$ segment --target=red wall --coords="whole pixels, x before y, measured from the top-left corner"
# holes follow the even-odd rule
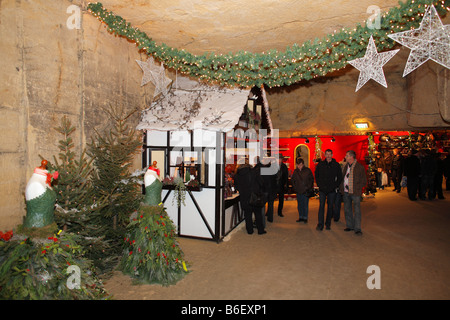
[[[331,142],[331,136],[320,137],[322,141],[321,151],[322,149],[322,159],[324,158],[323,154],[326,149],[331,149],[333,152],[333,157],[338,163],[342,160],[348,150],[353,150],[356,152],[357,158],[362,164],[365,164],[364,158],[367,154],[368,148],[368,136],[364,135],[353,135],[351,136],[334,136],[336,142]],[[314,173],[315,165],[313,161],[315,156],[315,147],[316,139],[312,137],[307,139],[309,139],[309,143],[305,143],[305,138],[279,138],[279,144],[280,152],[283,156],[287,156],[291,157],[284,162],[289,163],[289,170],[291,174],[295,168],[295,156],[294,154],[296,146],[300,144],[306,144],[310,151],[309,166]]]
[[[322,160],[324,157],[324,153],[326,149],[331,149],[333,152],[333,157],[338,163],[342,160],[348,150],[353,150],[356,152],[357,160],[367,168],[365,161],[365,158],[368,154],[368,150],[369,144],[368,135],[358,135],[336,136],[332,136],[335,138],[335,142],[331,142],[331,136],[319,136],[322,141],[321,152],[322,150]],[[309,137],[309,143],[305,143],[305,138],[279,138],[279,144],[280,152],[283,156],[287,156],[291,157],[284,162],[289,163],[289,170],[291,174],[295,168],[295,157],[294,153],[297,145],[302,144],[308,145],[310,152],[309,166],[314,173],[315,167],[314,161],[316,139],[313,137]],[[409,132],[402,132],[381,132],[378,134],[374,134],[374,143],[379,144],[379,137],[383,134],[388,134],[392,136],[407,136]]]

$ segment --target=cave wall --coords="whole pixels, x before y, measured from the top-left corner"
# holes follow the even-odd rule
[[[72,137],[75,144],[74,152],[78,154],[90,140],[95,128],[100,132],[108,130],[109,118],[101,108],[123,105],[127,112],[136,108],[143,109],[154,88],[150,85],[141,87],[141,70],[134,59],[146,60],[137,50],[135,44],[109,34],[96,18],[86,12],[80,11],[80,28],[69,29],[67,22],[75,12],[67,9],[76,2],[56,0],[42,0],[26,1],[2,0],[0,4],[0,83],[0,109],[2,113],[0,120],[0,164],[4,173],[0,183],[0,231],[9,230],[22,222],[26,212],[24,192],[27,182],[36,166],[40,165],[40,155],[51,161],[59,152],[58,145],[61,135],[54,130],[63,116],[67,116],[76,129]],[[140,156],[136,156],[134,168],[140,168],[141,164]],[[131,120],[133,125],[137,124],[139,112],[136,112]]]

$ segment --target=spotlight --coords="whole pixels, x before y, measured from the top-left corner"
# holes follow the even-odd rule
[[[310,143],[309,139],[307,137],[305,140],[305,143],[308,143],[306,144]]]
[[[355,123],[356,128],[359,129],[367,129],[368,127],[368,123],[366,122],[358,122],[360,123]]]
[[[331,139],[331,142],[335,142],[335,138],[333,136]]]

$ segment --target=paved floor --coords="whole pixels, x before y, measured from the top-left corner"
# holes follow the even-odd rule
[[[180,238],[179,242],[193,271],[175,285],[168,287],[156,285],[133,285],[130,278],[118,272],[110,279],[105,282],[105,288],[115,299],[210,300],[251,300],[266,299],[271,300],[350,299],[450,299],[450,191],[445,191],[446,200],[422,201],[411,202],[407,197],[405,189],[399,194],[388,188],[377,193],[375,197],[365,199],[362,203],[362,236],[344,232],[345,224],[342,211],[341,221],[332,224],[331,230],[316,231],[318,200],[310,200],[309,224],[297,223],[296,201],[285,201],[284,218],[276,216],[273,223],[268,223],[266,235],[247,235],[242,223],[225,241],[218,244],[209,241]],[[370,265],[378,265],[380,289],[368,289],[367,280],[377,274],[366,271]]]

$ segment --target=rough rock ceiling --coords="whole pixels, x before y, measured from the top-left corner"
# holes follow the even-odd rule
[[[294,0],[263,0],[255,1],[233,0],[121,0],[103,0],[102,3],[105,8],[121,16],[134,26],[145,32],[157,43],[163,43],[179,49],[184,49],[195,54],[202,54],[206,52],[225,53],[242,51],[257,52],[263,52],[273,49],[282,50],[295,43],[300,44],[309,39],[320,38],[337,30],[344,27],[354,27],[358,22],[362,24],[372,14],[366,12],[370,6],[378,6],[383,13],[393,6],[398,5],[398,0],[318,0],[314,1]]]
[[[257,1],[227,0],[102,0],[103,7],[121,16],[134,27],[143,31],[158,44],[163,44],[199,55],[206,53],[224,54],[245,51],[256,53],[272,50],[285,51],[286,47],[323,37],[343,28],[352,28],[358,24],[363,24],[374,13],[368,8],[379,7],[382,13],[398,5],[398,0],[262,0]],[[336,78],[332,85],[303,84],[269,92],[269,99],[274,126],[290,132],[297,131],[316,133],[333,129],[333,133],[354,131],[351,120],[364,109],[364,118],[373,120],[373,129],[382,130],[388,128],[409,129],[406,120],[408,110],[398,115],[398,119],[388,115],[398,114],[398,108],[405,109],[410,107],[406,102],[406,83],[400,73],[407,58],[408,50],[402,50],[385,69],[389,79],[388,90],[369,82],[364,91],[355,95],[354,90],[359,72],[350,67],[326,78]],[[350,105],[350,114],[343,114],[341,110],[348,110]],[[325,92],[336,92],[327,98]],[[441,117],[437,117],[437,122],[442,123]],[[336,97],[341,97],[342,101],[336,101]],[[418,110],[418,114],[428,112]]]

